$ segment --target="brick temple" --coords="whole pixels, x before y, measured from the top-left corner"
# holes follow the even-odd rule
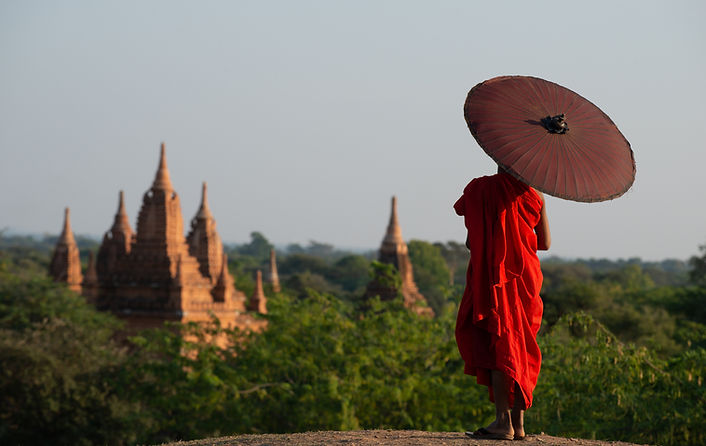
[[[266,313],[266,302],[261,283],[251,304],[244,294],[235,287],[233,278],[229,272],[227,258],[208,203],[206,182],[203,186],[200,207],[191,221],[189,231],[186,237],[179,197],[172,185],[167,165],[165,147],[162,143],[158,169],[153,183],[144,195],[135,232],[131,228],[125,208],[123,192],[119,194],[118,208],[112,226],[105,234],[95,260],[91,257],[86,271],[82,278],[78,249],[71,230],[67,208],[62,234],[58,240],[49,272],[57,281],[66,282],[71,289],[81,293],[100,310],[109,311],[127,322],[130,329],[160,327],[166,321],[183,322],[205,322],[216,316],[223,327],[259,330],[264,327],[265,321],[252,315],[256,313]],[[253,309],[249,314],[245,307]]]
[[[399,273],[401,281],[400,293],[403,299],[404,305],[419,314],[433,316],[434,312],[429,306],[424,296],[420,293],[414,280],[413,269],[408,253],[408,247],[404,241],[398,219],[397,210],[397,198],[393,195],[391,205],[391,213],[386,232],[378,252],[378,261],[393,265]],[[371,282],[366,292],[366,296],[379,295],[384,300],[396,297],[390,294],[390,290],[379,288],[375,282]]]

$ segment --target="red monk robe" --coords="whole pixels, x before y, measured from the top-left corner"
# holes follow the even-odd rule
[[[465,290],[459,309],[456,328],[457,345],[465,364],[464,373],[477,376],[477,383],[489,386],[490,400],[494,401],[489,370],[499,370],[518,384],[527,409],[532,405],[532,393],[536,385],[541,363],[541,355],[536,338],[541,323],[543,304],[539,294],[542,282],[542,275],[537,254],[537,237],[534,230],[540,219],[543,201],[535,190],[506,173],[502,172],[495,175],[475,179],[467,185],[462,196],[453,206],[457,214],[464,217],[471,257],[467,273]],[[508,385],[509,405],[514,405],[515,385]]]

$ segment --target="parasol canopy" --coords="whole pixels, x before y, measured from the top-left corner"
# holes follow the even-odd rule
[[[617,198],[626,192],[634,182],[636,168],[630,144],[607,115],[591,102],[574,92],[557,84],[539,78],[524,76],[502,76],[487,80],[475,86],[469,93],[464,106],[464,114],[469,128],[479,145],[502,168],[525,183],[547,194],[566,199],[583,202],[596,202]]]

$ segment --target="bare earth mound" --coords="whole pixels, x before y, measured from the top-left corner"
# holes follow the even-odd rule
[[[329,431],[283,434],[244,435],[181,442],[169,443],[168,446],[224,446],[235,445],[258,446],[288,446],[329,445],[352,446],[383,445],[418,445],[435,446],[440,445],[509,446],[511,442],[499,440],[482,440],[470,438],[459,432],[430,432],[407,430],[368,430],[366,431]],[[518,443],[524,446],[606,446],[610,445],[621,446],[634,446],[633,443],[555,437],[546,435],[528,435],[524,440]]]

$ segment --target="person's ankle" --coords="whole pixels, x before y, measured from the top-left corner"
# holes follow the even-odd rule
[[[494,423],[493,423],[497,431],[508,432],[512,434],[514,431],[513,425],[510,412],[496,412],[496,419]]]

